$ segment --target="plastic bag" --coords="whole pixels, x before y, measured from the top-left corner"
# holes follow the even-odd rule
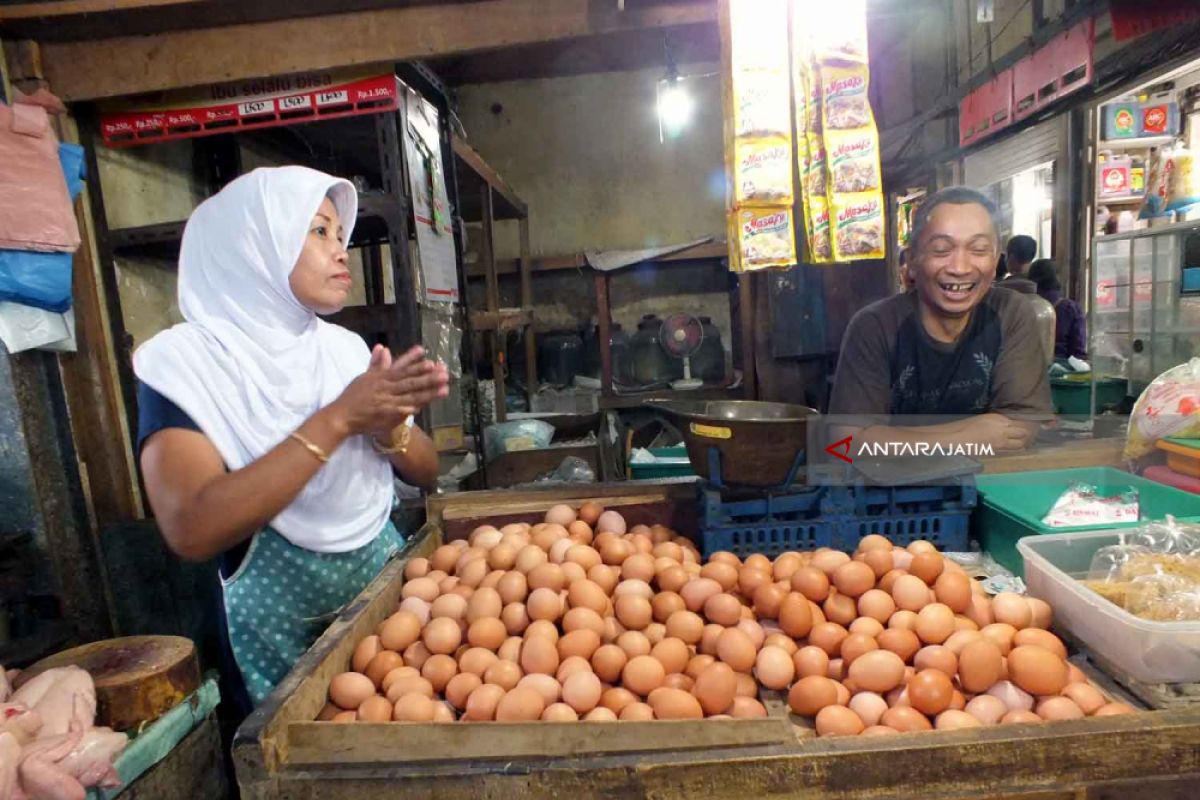
[[[1137,400],[1130,417],[1124,456],[1130,459],[1139,458],[1153,451],[1157,440],[1168,437],[1200,437],[1200,358],[1194,358],[1189,361],[1166,371],[1153,380]]]
[[[1077,483],[1071,485],[1058,499],[1043,519],[1043,524],[1058,528],[1099,525],[1133,521],[1138,521],[1140,512],[1138,494],[1136,490],[1132,488],[1118,495],[1106,497],[1099,495],[1097,488],[1087,484]]]
[[[745,208],[736,212],[737,230],[741,267],[747,270],[760,268],[789,266],[796,263],[794,233],[791,208],[763,208]]]
[[[834,194],[831,198],[831,217],[832,239],[835,261],[870,258],[883,258],[885,254],[885,227],[882,198],[879,192],[856,194]]]
[[[1129,532],[1126,539],[1129,545],[1144,548],[1151,553],[1187,555],[1200,555],[1200,525],[1181,523],[1172,516],[1168,515],[1165,520],[1151,522]]]
[[[790,205],[793,201],[792,166],[792,150],[787,139],[749,139],[736,141],[736,167],[735,180],[736,200],[739,205],[756,203]]]
[[[0,103],[0,247],[7,249],[73,253],[78,247],[81,240],[68,187],[60,162],[59,143],[51,127],[46,108],[18,102],[11,107]]]
[[[596,479],[595,473],[588,461],[576,456],[567,456],[555,470],[538,478],[535,482],[572,483],[593,483]]]
[[[1137,577],[1132,580],[1127,591],[1125,609],[1140,618],[1156,621],[1185,621],[1200,620],[1200,584],[1182,576],[1168,573],[1160,569],[1151,574]]]
[[[1166,175],[1166,211],[1176,211],[1200,202],[1200,176],[1197,172],[1194,154],[1187,147],[1178,146],[1169,154],[1174,166]]]
[[[531,419],[523,419],[492,425],[485,429],[485,448],[488,458],[492,459],[507,452],[536,449],[547,447],[552,440],[555,430],[553,426],[541,420]]]
[[[1106,582],[1110,583],[1125,580],[1126,571],[1129,567],[1130,563],[1141,557],[1152,555],[1152,550],[1142,545],[1136,545],[1125,542],[1123,537],[1123,543],[1099,548],[1093,556],[1089,569],[1088,580]]]

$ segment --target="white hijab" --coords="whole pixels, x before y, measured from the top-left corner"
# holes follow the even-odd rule
[[[370,352],[362,339],[346,329],[324,322],[295,298],[288,279],[300,255],[314,215],[327,195],[333,201],[349,238],[357,213],[357,192],[349,182],[303,167],[260,168],[236,179],[193,211],[184,231],[179,262],[178,302],[185,321],[155,336],[136,351],[133,365],[138,378],[183,409],[212,441],[230,471],[242,468],[274,448],[318,409],[334,400],[369,364]],[[289,506],[270,523],[274,529],[295,545],[317,552],[347,552],[369,543],[382,530],[392,506],[394,494],[390,462],[374,452],[366,436],[353,436],[344,442]]]

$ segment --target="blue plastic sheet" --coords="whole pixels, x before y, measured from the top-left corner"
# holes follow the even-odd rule
[[[72,254],[0,249],[0,300],[19,303],[57,313],[65,312],[71,307]],[[72,201],[81,191],[86,174],[83,148],[77,145],[64,143],[59,145],[59,157]]]

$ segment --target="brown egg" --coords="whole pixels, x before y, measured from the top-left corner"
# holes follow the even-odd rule
[[[584,628],[566,634],[559,639],[557,643],[560,658],[564,659],[571,656],[578,656],[589,660],[601,645],[601,637],[593,630]]]
[[[708,578],[698,577],[690,580],[679,590],[680,594],[689,610],[698,613],[702,610],[708,598],[722,592],[721,585],[714,580]]]
[[[865,563],[857,561],[850,561],[837,568],[832,575],[832,582],[838,591],[840,595],[849,598],[857,598],[874,587],[876,580],[875,572]]]
[[[560,684],[564,683],[570,676],[578,672],[593,672],[590,663],[586,660],[577,656],[571,656],[561,661],[555,676]]]
[[[1051,606],[1040,598],[1026,597],[1026,601],[1030,608],[1031,612],[1031,621],[1029,627],[1048,630],[1052,624],[1053,614]]]
[[[550,508],[545,515],[545,522],[555,524],[566,526],[575,521],[577,517],[575,510],[570,506],[563,504],[559,504]]]
[[[401,601],[398,611],[405,611],[410,613],[417,617],[419,625],[422,626],[427,623],[430,617],[430,604],[419,597],[411,597]]]
[[[560,659],[555,641],[547,637],[540,636],[526,637],[521,649],[519,665],[525,674],[536,673],[544,674],[553,676],[558,668]]]
[[[864,729],[862,736],[882,736],[893,735],[899,733],[897,730],[888,726],[880,725],[873,726],[870,726]],[[880,551],[872,551],[876,553]]]
[[[737,628],[747,635],[755,646],[756,650],[761,648],[765,639],[766,634],[762,626],[753,617],[753,613],[747,608],[744,607],[743,616],[734,627]]]
[[[943,646],[937,645],[930,645],[920,649],[913,658],[913,665],[917,670],[932,669],[937,669],[949,676],[955,675],[958,670],[958,659],[953,652]]]
[[[498,685],[507,691],[516,686],[523,675],[521,668],[517,663],[506,660],[498,660],[488,667],[483,676],[484,683]]]
[[[517,547],[512,543],[508,541],[502,541],[488,551],[487,559],[489,566],[493,569],[499,569],[508,571],[513,570],[515,563],[517,552]]]
[[[488,667],[498,659],[497,654],[485,648],[473,647],[465,651],[459,658],[459,672],[466,672],[475,674],[481,677]]]
[[[508,691],[499,702],[495,711],[495,720],[500,721],[531,721],[539,719],[545,709],[546,704],[541,694],[531,688],[518,686]]]
[[[582,719],[588,722],[614,722],[618,721],[617,715],[613,712],[605,707],[600,706],[594,709],[586,714]]]
[[[379,627],[379,643],[383,649],[399,652],[403,651],[419,638],[421,634],[422,623],[415,614],[409,611],[398,611],[386,619]]]
[[[897,610],[888,620],[886,627],[914,631],[917,617],[917,613],[907,610]]]
[[[650,655],[638,655],[629,660],[622,671],[622,682],[625,688],[643,697],[648,696],[650,692],[662,685],[666,672],[661,663]]]
[[[549,563],[542,563],[530,570],[527,575],[527,586],[531,591],[541,588],[545,588],[557,592],[566,587],[565,576],[562,565]]]
[[[1016,632],[1012,640],[1014,646],[1029,645],[1039,646],[1056,654],[1061,658],[1065,660],[1068,654],[1065,646],[1058,637],[1046,630],[1035,628],[1026,628]]]
[[[835,590],[831,591],[822,606],[823,613],[826,619],[831,622],[835,622],[845,627],[858,617],[856,600],[840,593]]]
[[[843,659],[839,657],[830,660],[827,673],[827,677],[840,683],[846,680],[846,667]]]
[[[622,687],[614,687],[605,690],[601,695],[600,705],[616,713],[620,713],[625,707],[633,703],[638,702],[639,698],[628,690]]]
[[[991,606],[991,601],[985,596],[977,593],[972,589],[971,603],[964,615],[970,619],[978,625],[980,630],[995,621]],[[980,584],[972,581],[972,587],[977,586]]]
[[[378,695],[374,695],[364,700],[357,710],[357,720],[364,722],[387,722],[392,719],[393,709],[393,704],[383,697]]]
[[[362,702],[376,693],[376,686],[371,679],[357,672],[347,672],[336,675],[330,682],[329,699],[340,708],[344,710],[353,710],[358,708]]]
[[[876,587],[882,591],[892,593],[896,582],[899,578],[908,574],[906,570],[893,568],[886,573],[878,580]]]
[[[703,719],[704,713],[700,704],[694,696],[684,690],[665,687],[659,687],[650,692],[647,699],[647,704],[653,708],[655,719]]]
[[[404,577],[408,582],[416,578],[425,576],[431,568],[428,558],[414,558],[407,563],[404,570]],[[477,531],[487,529],[491,529],[491,526],[481,526]],[[475,536],[474,532],[471,536]]]
[[[667,674],[680,673],[684,671],[691,656],[689,648],[683,641],[676,638],[665,638],[652,647],[651,656],[659,660]]]
[[[933,727],[927,717],[911,707],[892,707],[885,712],[880,720],[882,724],[901,732],[924,731],[932,730]]]
[[[490,569],[485,558],[472,558],[460,567],[457,571],[457,575],[460,580],[460,586],[465,586],[473,589],[479,587],[487,575]]]
[[[833,680],[821,675],[812,675],[801,678],[792,685],[788,695],[788,703],[790,708],[794,713],[806,716],[814,716],[823,708],[837,703],[838,697],[837,685]]]
[[[822,571],[814,566],[804,566],[797,570],[790,579],[791,588],[816,604],[823,602],[828,595],[830,584],[829,577]]]
[[[1056,695],[1064,689],[1068,680],[1068,671],[1065,661],[1056,654],[1037,646],[1025,645],[1016,647],[1009,653],[1007,663],[1010,679],[1022,689],[1036,696]]]
[[[785,650],[775,647],[764,647],[758,652],[754,667],[754,675],[763,686],[770,689],[781,690],[790,685],[795,675],[795,667],[791,657]]]
[[[436,654],[427,659],[422,667],[421,674],[432,686],[435,693],[441,693],[449,682],[458,672],[457,662],[449,655]]]
[[[466,620],[469,624],[483,618],[499,618],[504,605],[498,592],[494,588],[481,587],[476,589],[467,603]]]
[[[619,535],[626,533],[626,522],[622,515],[615,511],[609,510],[603,512],[597,519],[595,526],[596,532],[601,532],[610,531]]]
[[[705,602],[703,609],[704,616],[711,622],[726,626],[734,626],[741,618],[742,605],[739,600],[731,594],[722,592],[709,596]]]
[[[766,634],[763,647],[772,646],[781,648],[791,657],[799,648],[795,641],[790,637],[780,631]]]
[[[464,707],[463,719],[473,721],[489,721],[494,719],[497,707],[501,699],[505,696],[506,691],[502,686],[484,683],[469,694]]]
[[[858,598],[857,605],[857,612],[860,617],[869,618],[881,624],[886,623],[895,612],[895,603],[891,595],[878,589],[869,589]]]
[[[880,693],[888,692],[900,684],[904,676],[904,662],[898,655],[887,650],[875,650],[864,654],[857,658],[847,669],[848,676],[859,688]]]
[[[1062,691],[1063,696],[1072,700],[1082,710],[1085,715],[1091,715],[1110,701],[1096,688],[1084,683],[1070,683]]]
[[[802,592],[792,592],[785,596],[780,606],[779,615],[779,624],[784,633],[796,639],[811,635],[815,628],[812,611],[812,604]]]
[[[943,556],[935,552],[924,552],[915,554],[907,569],[910,574],[919,578],[929,586],[934,585],[938,577],[943,574],[945,567]]]
[[[642,655],[647,655],[651,652],[652,646],[648,639],[643,633],[635,631],[625,631],[617,638],[616,643],[631,658]]]
[[[364,638],[356,647],[352,656],[351,663],[352,670],[356,672],[365,672],[368,664],[382,649],[379,636],[375,635],[371,635]]]
[[[981,632],[971,631],[956,631],[942,644],[958,657],[967,645],[977,641],[988,640]]]
[[[558,592],[546,588],[542,588],[533,591],[530,595],[526,604],[527,611],[531,620],[545,620],[551,622],[557,621],[562,614],[563,608],[562,600]]]
[[[796,676],[801,677],[806,677],[811,675],[824,676],[828,673],[829,655],[824,649],[812,645],[808,645],[798,649],[793,656],[793,661],[796,668]]]
[[[1116,702],[1105,704],[1094,712],[1093,716],[1098,717],[1112,716],[1116,715],[1136,713],[1134,708],[1124,703]]]
[[[710,655],[699,654],[693,656],[689,661],[684,673],[687,674],[695,680],[701,671],[714,663],[718,663],[714,657]]]
[[[717,655],[720,660],[726,663],[737,672],[749,672],[755,663],[756,649],[749,636],[737,628],[728,628],[720,636],[717,643]]]
[[[590,661],[593,671],[605,682],[612,683],[619,679],[621,672],[628,660],[627,654],[619,647],[613,644],[605,644],[596,649],[592,655]]]
[[[947,606],[957,614],[964,613],[970,608],[972,595],[970,586],[971,580],[964,573],[947,571],[941,573],[936,579],[934,586],[935,594],[939,602]]]
[[[1089,683],[1089,680],[1085,674],[1076,666],[1068,661],[1068,683]]]
[[[567,533],[571,540],[577,543],[586,544],[593,542],[594,537],[593,528],[581,519],[571,523],[567,527]]]
[[[842,642],[840,650],[840,655],[843,660],[844,665],[848,665],[864,653],[879,649],[879,646],[875,638],[867,635],[850,633]]]
[[[425,627],[422,636],[422,642],[431,654],[446,654],[453,653],[462,642],[462,629],[457,621],[447,618],[432,619]]]
[[[1025,724],[1040,723],[1044,721],[1036,714],[1031,711],[1023,710],[1009,711],[1001,717],[1000,724]]]
[[[957,730],[966,728],[981,727],[982,723],[976,718],[967,712],[953,709],[942,711],[937,717],[935,723],[936,730]]]
[[[431,577],[432,573],[423,577],[415,578],[404,583],[401,590],[401,598],[418,597],[431,603],[440,593],[437,580]]]
[[[701,577],[716,581],[721,587],[721,591],[728,592],[738,585],[739,575],[738,565],[723,561],[710,561],[701,568]]]
[[[955,632],[954,613],[949,607],[941,603],[929,603],[918,612],[915,631],[919,638],[926,644],[942,644]]]
[[[849,708],[856,713],[867,727],[877,725],[882,716],[888,709],[888,704],[884,698],[878,694],[871,692],[860,692],[852,697],[849,703]]]
[[[1005,592],[997,595],[992,601],[992,611],[996,622],[1007,624],[1019,630],[1029,626],[1032,620],[1032,610],[1023,596],[1013,593]]]
[[[888,572],[893,569],[894,563],[890,550],[876,549],[868,550],[863,556],[863,563],[871,569],[876,581]]]
[[[676,565],[664,569],[657,573],[656,579],[661,590],[678,593],[682,588],[691,579],[682,567]]]
[[[639,702],[632,702],[620,710],[619,717],[619,721],[650,721],[655,718],[653,708],[647,704]]]
[[[988,689],[987,693],[1002,701],[1010,711],[1031,711],[1035,702],[1033,696],[1018,687],[1009,680],[1001,680]]]
[[[950,707],[954,690],[951,680],[945,673],[935,669],[927,669],[915,674],[907,686],[909,703],[915,709],[929,716],[936,716]]]
[[[467,672],[460,672],[452,678],[446,685],[444,693],[447,701],[455,708],[461,711],[465,709],[470,694],[482,684],[481,678],[477,675]]]
[[[725,630],[723,626],[713,623],[704,626],[700,642],[695,646],[698,652],[704,654],[716,655],[717,651],[717,646],[720,636]]]
[[[663,591],[656,594],[651,601],[653,618],[656,622],[665,623],[674,612],[686,609],[686,607],[681,596],[675,592]]]
[[[759,619],[778,619],[782,603],[787,594],[785,590],[776,584],[768,583],[763,583],[753,590],[753,610]]]
[[[910,661],[921,648],[921,639],[912,631],[900,628],[888,628],[879,634],[876,640],[880,648],[895,653],[906,663]]]
[[[971,699],[963,709],[985,725],[989,726],[998,724],[1004,715],[1008,713],[1008,709],[1002,701],[992,695],[982,694]]]
[[[685,674],[678,673],[667,674],[662,685],[669,688],[680,689],[691,692],[694,685],[694,680]]]
[[[1037,704],[1035,712],[1040,717],[1048,721],[1054,721],[1083,718],[1085,715],[1081,708],[1069,697],[1047,697]]]
[[[638,580],[648,583],[655,577],[654,557],[646,553],[637,553],[628,557],[621,566],[620,571],[621,578],[625,580]]]
[[[965,691],[976,693],[985,692],[1003,678],[1004,664],[1001,651],[994,643],[986,639],[980,639],[965,646],[958,655],[958,667],[960,683]]]
[[[577,518],[590,525],[594,525],[598,520],[604,509],[600,504],[590,501],[583,503],[579,508]]]
[[[547,706],[540,719],[547,722],[573,722],[579,719],[578,715],[569,705],[559,702]]]
[[[584,714],[597,706],[604,691],[600,680],[594,673],[581,671],[569,676],[562,687],[562,695],[563,701],[579,714]]]
[[[728,665],[721,662],[716,662],[701,670],[696,678],[692,691],[698,700],[705,713],[709,715],[723,713],[730,708],[736,694],[737,680],[734,672]]]
[[[518,636],[526,630],[531,621],[525,603],[515,602],[504,606],[500,616],[507,632],[511,636]]]
[[[467,632],[467,641],[473,647],[483,648],[492,651],[497,650],[507,637],[508,632],[504,624],[500,619],[484,617],[476,620],[469,625]]]
[[[667,636],[681,639],[686,643],[694,645],[700,642],[704,631],[704,620],[697,614],[687,610],[681,610],[673,613],[666,619],[666,632]]]
[[[955,615],[955,630],[979,631],[979,627],[974,621],[963,615]]]
[[[918,612],[929,603],[929,589],[925,582],[913,575],[902,575],[895,580],[891,592],[898,608]]]
[[[751,718],[768,717],[768,712],[761,702],[754,698],[742,696],[736,696],[730,709],[730,713],[733,718]]]
[[[823,649],[831,658],[839,656],[842,642],[848,634],[843,626],[830,622],[824,622],[813,626],[808,636],[809,643]]]
[[[815,726],[819,736],[840,736],[857,735],[863,732],[865,728],[862,721],[856,713],[848,708],[836,705],[829,705],[819,711],[816,716]]]
[[[821,571],[831,578],[837,569],[851,560],[849,555],[839,551],[826,548],[821,548],[814,552],[809,565]]]
[[[416,641],[403,651],[402,656],[405,664],[419,670],[423,665],[426,659],[432,654],[423,642]]]
[[[392,714],[392,720],[400,722],[427,722],[432,721],[435,713],[433,700],[422,694],[411,693],[400,696],[395,702]]]
[[[587,579],[571,583],[568,588],[568,602],[571,608],[587,608],[599,615],[604,615],[608,606],[608,597],[604,590],[593,581]]]

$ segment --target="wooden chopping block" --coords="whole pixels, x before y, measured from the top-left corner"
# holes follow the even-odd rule
[[[16,688],[38,674],[53,667],[78,666],[92,675],[97,697],[96,725],[110,727],[118,731],[130,730],[157,718],[178,704],[200,686],[200,668],[194,642],[184,637],[154,635],[125,637],[94,642],[49,656],[20,673],[15,683]]]

